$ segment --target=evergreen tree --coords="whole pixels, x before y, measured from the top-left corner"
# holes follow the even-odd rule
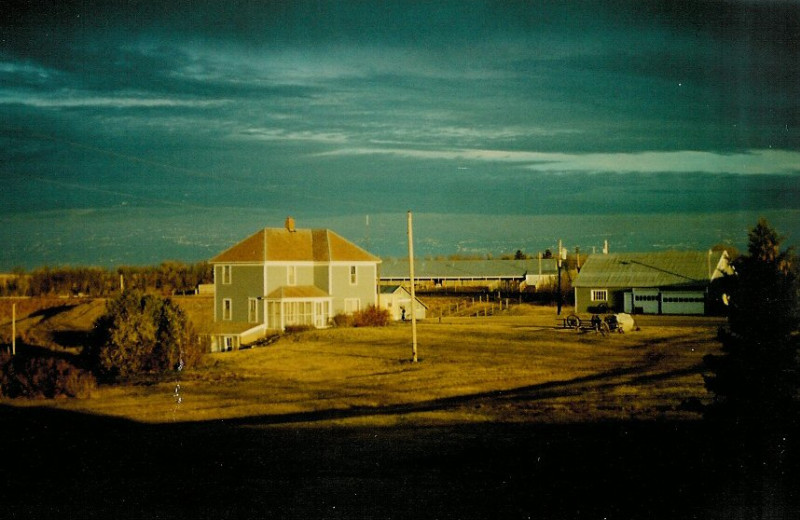
[[[706,378],[706,388],[714,393],[714,402],[707,409],[708,415],[729,420],[735,424],[747,427],[761,427],[769,425],[790,426],[797,412],[798,370],[798,282],[791,249],[781,250],[783,239],[764,219],[760,219],[749,235],[748,254],[739,258],[734,264],[736,275],[732,280],[728,325],[720,334],[724,356],[707,356],[706,363],[713,374]]]

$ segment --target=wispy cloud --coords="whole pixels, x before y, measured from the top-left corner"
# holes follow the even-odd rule
[[[596,153],[578,154],[476,149],[433,150],[390,148],[344,148],[320,154],[330,156],[365,155],[387,155],[415,159],[515,163],[524,168],[542,172],[686,173],[697,172],[719,174],[740,174],[747,175],[800,173],[800,152],[768,149],[727,154],[711,152],[687,151],[619,153]]]
[[[310,131],[290,130],[279,128],[251,128],[243,131],[232,136],[234,138],[239,138],[270,141],[309,141],[325,143],[344,143],[348,141],[348,136],[340,132]]]
[[[214,100],[200,99],[188,99],[129,95],[109,96],[100,96],[94,93],[74,92],[47,94],[33,94],[18,92],[0,92],[0,104],[16,104],[39,108],[75,108],[88,107],[131,108],[182,107],[206,107],[224,105],[228,100],[218,99]]]

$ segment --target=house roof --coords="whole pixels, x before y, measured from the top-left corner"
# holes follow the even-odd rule
[[[727,257],[726,252],[678,251],[637,253],[599,254],[589,256],[572,286],[577,287],[618,287],[623,288],[707,285],[713,278],[718,277]]]
[[[298,229],[292,232],[285,228],[264,228],[234,245],[211,259],[210,263],[244,263],[274,261],[304,261],[327,262],[335,261],[370,262],[380,262],[379,258],[362,249],[329,229]]]
[[[415,279],[513,279],[524,278],[526,274],[539,274],[539,259],[530,259],[528,260],[414,260]],[[409,279],[409,259],[383,261],[380,274],[380,279]],[[542,274],[553,274],[557,272],[556,259],[542,259]]]
[[[265,298],[269,300],[278,300],[296,298],[308,299],[311,298],[330,298],[329,294],[315,286],[307,285],[309,286],[282,286],[269,293]]]

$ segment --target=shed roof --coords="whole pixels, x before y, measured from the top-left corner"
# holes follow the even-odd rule
[[[720,275],[721,260],[728,257],[725,252],[680,251],[668,251],[666,252],[602,254],[592,255],[588,258],[573,285],[575,287],[617,287],[624,288],[680,286],[694,286],[707,284],[714,278]]]
[[[524,278],[526,274],[539,274],[539,259],[530,259],[528,260],[414,260],[415,279],[515,279]],[[380,274],[380,279],[409,279],[409,263],[408,259],[383,261]],[[542,259],[542,274],[552,274],[557,272],[556,259]]]
[[[383,294],[389,295],[397,293],[399,291],[401,291],[410,298],[411,296],[410,291],[401,285],[389,285],[385,286],[380,286],[380,293]],[[415,295],[415,299],[418,304],[422,305],[426,309],[430,308],[426,304]]]
[[[242,263],[276,261],[304,261],[327,262],[333,261],[380,262],[379,258],[371,254],[329,229],[298,229],[292,232],[284,228],[264,228],[234,245],[211,259],[210,263]]]

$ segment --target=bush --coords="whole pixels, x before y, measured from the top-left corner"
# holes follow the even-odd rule
[[[331,320],[334,327],[353,327],[353,317],[350,315],[341,313],[333,316]]]
[[[352,327],[380,327],[388,325],[390,321],[390,315],[388,310],[379,308],[375,306],[369,306],[362,310],[354,312],[352,316]]]
[[[306,332],[314,329],[314,327],[310,325],[289,325],[285,327],[284,332],[287,334]]]
[[[194,366],[201,358],[202,346],[198,336],[184,311],[170,300],[134,291],[127,291],[113,300],[109,301],[106,313],[95,322],[95,337],[89,352],[89,359],[101,375],[115,377],[129,377],[139,374],[164,372],[168,370]]]
[[[0,357],[0,395],[7,397],[52,398],[61,396],[82,398],[90,396],[97,386],[96,379],[91,372],[81,369],[62,359],[40,357],[26,358],[18,356],[14,357],[7,355]]]

